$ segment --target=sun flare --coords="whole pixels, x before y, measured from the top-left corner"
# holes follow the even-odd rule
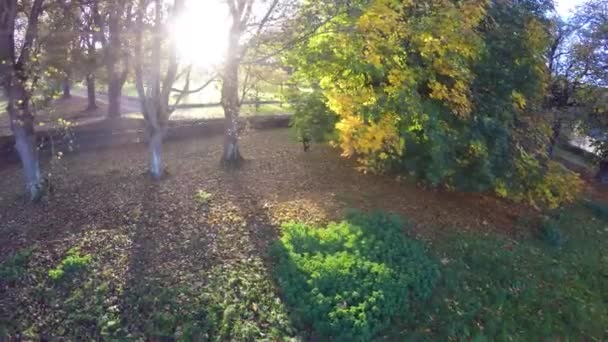
[[[175,24],[172,32],[175,36],[180,57],[187,63],[192,64],[201,68],[211,68],[222,62],[226,49],[228,30],[228,15],[225,3],[215,0],[188,0],[184,13],[179,18]]]

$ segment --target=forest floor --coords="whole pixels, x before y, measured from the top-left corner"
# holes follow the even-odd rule
[[[271,273],[267,250],[276,238],[280,224],[292,220],[319,224],[342,219],[346,210],[354,208],[366,211],[378,209],[396,213],[413,223],[409,235],[428,242],[444,241],[454,233],[471,232],[480,236],[499,236],[510,244],[534,237],[541,214],[531,208],[487,195],[428,189],[409,181],[399,181],[390,176],[365,175],[355,170],[354,162],[339,157],[337,151],[325,145],[316,145],[306,154],[287,130],[246,131],[240,143],[246,162],[239,170],[227,171],[219,167],[221,137],[166,143],[167,177],[160,182],[154,182],[147,177],[147,148],[140,145],[65,155],[61,160],[45,161],[43,166],[53,185],[53,191],[39,204],[28,204],[22,194],[22,183],[19,164],[0,167],[0,334],[18,334],[28,338],[120,337],[124,338],[182,336],[197,315],[191,304],[197,301],[185,293],[205,293],[221,291],[222,277],[244,277],[243,281],[261,292],[256,294],[260,301],[280,302]],[[243,310],[255,311],[247,320],[262,335],[272,327],[272,319],[259,312],[255,303]],[[64,266],[77,268],[80,261],[84,270],[60,282],[48,273]],[[585,212],[582,220],[600,222]],[[608,234],[599,229],[602,239]]]

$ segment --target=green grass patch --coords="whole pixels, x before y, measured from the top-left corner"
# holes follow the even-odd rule
[[[450,340],[603,340],[608,334],[608,257],[605,253],[605,246],[608,236],[608,228],[588,211],[578,207],[567,211],[550,220],[551,229],[559,228],[561,234],[567,234],[569,240],[559,249],[554,248],[554,244],[532,238],[522,241],[515,241],[496,235],[483,236],[471,234],[458,234],[437,242],[435,248],[442,261],[442,280],[430,304],[418,308],[417,319],[401,332],[406,339]]]
[[[596,201],[585,201],[584,203],[585,207],[589,209],[594,215],[603,220],[608,221],[608,204]]]
[[[337,341],[368,341],[389,325],[396,316],[406,319],[415,313],[410,311],[411,303],[429,298],[438,277],[438,267],[421,244],[405,236],[402,231],[403,225],[399,218],[382,214],[366,215],[355,213],[342,223],[332,223],[321,229],[298,223],[290,223],[283,226],[283,235],[273,251],[277,261],[276,278],[300,328],[311,326],[314,330],[313,335]]]

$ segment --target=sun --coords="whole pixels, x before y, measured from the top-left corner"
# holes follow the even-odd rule
[[[186,4],[184,12],[179,16],[171,32],[175,37],[180,58],[185,63],[194,65],[200,68],[209,69],[215,67],[222,62],[226,51],[229,28],[229,24],[227,8],[226,4],[218,0],[188,0]]]

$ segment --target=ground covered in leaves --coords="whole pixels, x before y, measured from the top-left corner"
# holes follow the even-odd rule
[[[389,328],[385,338],[424,337],[469,337],[519,333],[519,327],[528,326],[537,334],[540,328],[530,322],[539,321],[537,309],[549,304],[531,299],[548,292],[557,303],[575,306],[576,312],[553,303],[567,313],[546,323],[559,325],[546,336],[568,333],[568,320],[576,320],[576,314],[595,315],[595,324],[575,324],[574,336],[602,336],[606,317],[608,272],[606,256],[600,252],[608,232],[602,220],[579,208],[576,217],[589,231],[571,233],[573,245],[565,257],[546,253],[567,253],[537,245],[536,231],[541,218],[534,210],[485,195],[426,190],[411,182],[388,176],[363,175],[354,169],[354,164],[326,146],[316,146],[305,154],[286,129],[246,133],[241,142],[247,161],[238,171],[220,169],[221,137],[166,143],[167,178],[155,183],[146,176],[147,150],[143,144],[64,156],[44,164],[54,190],[40,204],[27,204],[22,195],[19,165],[2,166],[0,174],[0,333],[31,338],[100,338],[141,339],[284,340],[288,338],[315,339],[310,327],[295,326],[273,275],[273,260],[268,251],[279,235],[280,224],[293,220],[318,226],[342,218],[350,207],[366,211],[376,209],[396,213],[410,222],[406,234],[432,246],[443,273],[430,307],[421,309],[415,318]],[[483,320],[490,314],[513,323],[514,331],[501,329]],[[588,239],[594,243],[595,251],[578,260],[578,251]],[[547,292],[548,280],[569,284],[567,288]],[[491,236],[484,248],[470,249],[474,242]],[[507,263],[524,257],[525,268]],[[468,263],[482,270],[479,278]],[[528,302],[517,303],[519,293]],[[455,233],[459,244],[450,244]],[[502,269],[496,276],[491,270]],[[552,235],[547,240],[560,240]]]

